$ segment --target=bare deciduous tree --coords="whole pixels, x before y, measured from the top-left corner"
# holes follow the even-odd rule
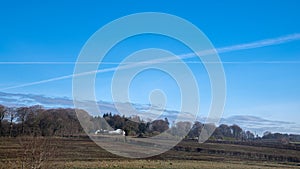
[[[9,137],[12,137],[13,135],[13,131],[14,123],[13,122],[16,116],[16,109],[14,108],[8,108],[7,111],[8,115],[10,119],[10,122],[9,127],[10,125],[9,130]]]
[[[40,169],[47,168],[45,169],[54,168],[56,167],[51,163],[51,159],[52,159],[56,156],[57,152],[57,144],[58,146],[57,140],[54,139],[56,138],[42,137],[27,136],[25,137],[19,137],[19,144],[21,145],[22,151],[22,155],[20,160],[21,162],[21,168],[24,169],[30,168],[31,169]]]
[[[16,111],[20,121],[21,121],[21,126],[22,124],[21,129],[21,134],[24,134],[24,125],[25,119],[27,115],[30,111],[30,107],[19,107],[21,108],[17,108]]]
[[[0,136],[4,135],[3,134],[2,127],[2,122],[4,118],[7,111],[6,107],[2,105],[0,105]]]

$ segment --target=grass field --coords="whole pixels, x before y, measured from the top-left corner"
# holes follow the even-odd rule
[[[208,143],[200,144],[194,141],[183,141],[171,150],[160,155],[144,159],[130,159],[117,156],[106,151],[99,147],[93,142],[87,138],[53,138],[43,139],[21,138],[0,138],[0,168],[6,169],[13,168],[30,168],[33,166],[43,168],[63,168],[67,169],[100,168],[247,168],[300,168],[300,152],[298,147],[288,145],[277,148],[258,144],[254,145],[213,143]]]

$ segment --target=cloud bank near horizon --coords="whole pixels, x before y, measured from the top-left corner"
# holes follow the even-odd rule
[[[282,133],[296,134],[300,134],[300,125],[297,123],[291,122],[270,120],[250,115],[234,115],[229,117],[220,119],[219,124],[224,124],[231,125],[236,124],[243,128],[244,130],[248,130],[261,136],[266,131],[270,131],[273,133],[277,132]],[[73,108],[73,101],[68,98],[63,98],[47,97],[42,95],[22,94],[18,94],[6,93],[0,92],[0,104],[11,107],[29,106],[36,105],[41,105],[47,108]],[[115,114],[130,116],[138,115],[143,119],[147,121],[152,120],[158,118],[162,118],[167,117],[171,121],[177,118],[179,112],[174,110],[164,110],[162,115],[152,114],[148,112],[150,105],[130,103],[135,107],[137,111],[132,113],[126,112],[127,113],[118,112],[113,103],[109,102],[102,101],[98,101],[97,103],[102,114],[90,113],[90,114],[95,116],[99,115],[103,115],[103,113],[111,112]],[[197,120],[201,122],[206,122],[206,117],[198,116]],[[187,113],[187,118],[191,115]]]

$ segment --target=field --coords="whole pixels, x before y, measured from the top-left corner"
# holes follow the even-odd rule
[[[200,144],[195,141],[184,141],[180,143],[172,149],[160,155],[144,159],[131,159],[119,157],[108,152],[99,147],[88,138],[34,138],[21,137],[17,138],[0,138],[0,168],[6,169],[13,168],[30,168],[33,166],[37,168],[56,168],[75,169],[91,168],[95,169],[100,168],[221,168],[296,168],[300,168],[300,149],[299,145],[293,144],[294,145],[269,144],[257,142],[253,143],[243,142],[211,142]]]

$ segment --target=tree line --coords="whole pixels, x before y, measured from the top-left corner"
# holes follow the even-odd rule
[[[243,140],[266,139],[281,139],[285,138],[294,141],[299,139],[299,135],[291,135],[276,133],[275,134],[269,132],[261,138],[249,131],[245,131],[237,125],[229,125],[223,124],[216,126],[213,124],[204,124],[198,121],[192,123],[183,121],[170,123],[168,119],[158,119],[150,122],[146,122],[138,116],[125,117],[116,114],[108,113],[103,114],[103,116],[90,116],[86,111],[82,110],[81,111],[86,117],[91,125],[90,125],[84,130],[90,133],[92,133],[99,129],[109,130],[109,126],[113,129],[121,129],[125,131],[126,135],[140,137],[150,137],[166,131],[170,134],[189,139],[194,139],[198,137],[201,132],[208,132],[212,131],[210,139],[219,140]],[[6,107],[0,104],[0,136],[14,137],[22,135],[47,136],[73,136],[86,135],[77,117],[75,109],[67,108],[46,109],[41,106],[17,107]]]

